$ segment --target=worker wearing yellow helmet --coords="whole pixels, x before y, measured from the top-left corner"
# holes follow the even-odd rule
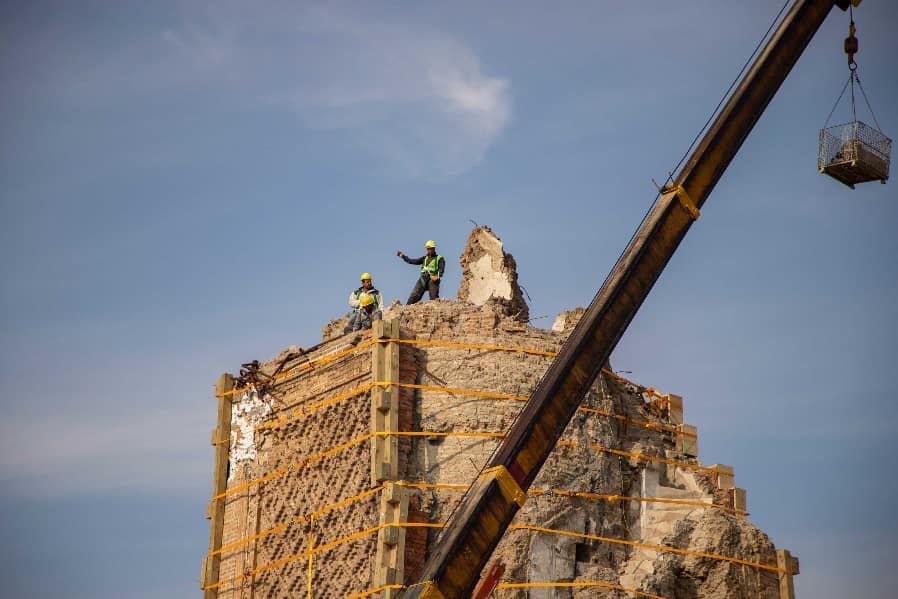
[[[350,294],[348,303],[352,309],[349,315],[348,325],[344,328],[344,333],[371,327],[371,322],[382,318],[383,301],[381,293],[373,286],[372,274],[365,272],[360,275],[361,286]]]
[[[425,243],[426,255],[419,258],[409,258],[401,251],[397,251],[397,255],[407,263],[415,265],[421,265],[420,275],[407,301],[407,305],[417,303],[422,297],[426,290],[431,300],[438,298],[440,284],[445,268],[445,261],[443,257],[437,254],[435,241],[429,240]]]

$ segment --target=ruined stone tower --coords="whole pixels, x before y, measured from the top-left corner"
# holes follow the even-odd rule
[[[238,379],[226,374],[218,382],[219,424],[213,435],[216,457],[209,554],[204,558],[201,582],[207,596],[229,599],[303,597],[328,598],[397,597],[416,578],[443,524],[498,444],[583,311],[564,312],[550,331],[530,326],[513,259],[488,227],[474,229],[461,259],[464,273],[458,299],[389,307],[369,335],[343,334],[340,319],[324,326],[324,342],[305,351],[294,347],[262,365],[247,364]],[[699,464],[697,430],[683,422],[683,399],[625,380],[606,368],[596,381],[530,490],[528,498],[492,559],[505,567],[500,583],[491,596],[510,598],[625,597],[789,598],[797,562],[745,518],[745,491],[736,487],[731,466]]]

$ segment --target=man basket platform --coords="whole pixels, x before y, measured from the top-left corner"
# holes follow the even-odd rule
[[[878,180],[885,185],[889,177],[891,140],[876,129],[860,121],[856,120],[848,123],[827,128],[821,129],[819,140],[818,170],[854,189],[855,184]]]

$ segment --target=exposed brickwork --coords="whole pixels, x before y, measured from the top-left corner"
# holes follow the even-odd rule
[[[407,580],[417,580],[427,556],[428,542],[428,528],[409,527],[406,533],[405,558],[405,572]],[[408,522],[425,523],[430,522],[429,514],[421,510],[421,496],[412,494],[409,501]]]
[[[294,558],[308,551],[310,536],[309,520],[303,518],[324,507],[369,490],[369,449],[367,443],[361,443],[319,459],[318,455],[339,444],[351,441],[369,433],[369,391],[314,410],[309,410],[318,402],[344,394],[370,382],[371,352],[365,349],[292,376],[269,388],[275,406],[269,418],[290,417],[285,423],[254,434],[258,454],[255,460],[241,465],[229,484],[230,489],[283,468],[291,468],[287,474],[255,486],[227,498],[224,545],[250,537],[273,527],[293,522],[286,531],[271,534],[224,553],[220,578],[225,579],[283,560],[282,564],[220,591],[219,596],[227,599],[249,597],[277,598],[306,594],[309,561],[307,557]],[[370,535],[313,555],[313,581],[316,597],[343,597],[369,588],[375,536]],[[313,543],[318,547],[378,524],[378,504],[376,495],[322,515],[312,520]],[[324,346],[309,358],[314,359],[351,347],[342,338]],[[287,365],[290,369],[306,361],[302,360]]]
[[[413,389],[407,388],[399,388],[399,428],[403,431],[419,430],[415,425],[415,393]],[[408,345],[400,345],[399,380],[404,383],[413,383],[417,382],[418,364],[415,347]],[[399,439],[399,479],[405,479],[409,477],[409,462],[412,446],[412,438],[406,436]]]

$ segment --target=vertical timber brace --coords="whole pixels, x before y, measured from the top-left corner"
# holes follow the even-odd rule
[[[780,599],[795,599],[793,576],[799,574],[799,562],[797,557],[792,556],[788,550],[777,550],[777,567],[784,571],[779,573],[779,595]]]
[[[224,394],[233,389],[236,381],[232,375],[225,373],[216,382],[215,393],[218,398],[218,409],[217,428],[212,431],[212,443],[215,448],[215,457],[212,496],[217,496],[227,490],[231,428],[231,414],[232,408],[231,397]],[[225,498],[212,499],[207,510],[207,517],[210,521],[209,554],[221,549],[224,525]],[[221,554],[204,557],[202,565],[200,583],[201,588],[217,583],[220,575]],[[204,590],[204,599],[218,599],[218,588]]]
[[[381,494],[380,511],[382,528],[378,531],[374,580],[374,587],[402,584],[404,580],[404,563],[406,528],[402,526],[391,526],[391,524],[400,524],[408,521],[408,490],[398,485],[387,483]],[[401,589],[385,589],[381,595],[383,599],[394,599],[399,596]]]
[[[399,437],[388,433],[399,431],[399,387],[389,384],[399,382],[399,343],[386,341],[400,338],[399,320],[373,322],[372,329],[373,340],[383,340],[374,344],[372,352],[372,380],[375,384],[371,394],[371,431],[375,434],[371,441],[371,480],[372,486],[386,483],[381,494],[380,505],[380,523],[382,527],[378,532],[374,578],[375,587],[402,584],[404,580],[404,563],[406,528],[394,525],[408,521],[408,493],[406,489],[389,482],[399,479]],[[400,591],[396,589],[386,589],[380,594],[385,599],[395,599]]]
[[[373,435],[371,447],[371,485],[376,486],[386,481],[397,480],[399,476],[399,437],[383,433],[399,432],[399,388],[388,383],[399,383],[399,343],[380,342],[374,344],[372,352],[372,379],[375,385],[371,392],[371,431]],[[373,340],[399,338],[399,320],[386,321],[380,320],[372,323]]]

